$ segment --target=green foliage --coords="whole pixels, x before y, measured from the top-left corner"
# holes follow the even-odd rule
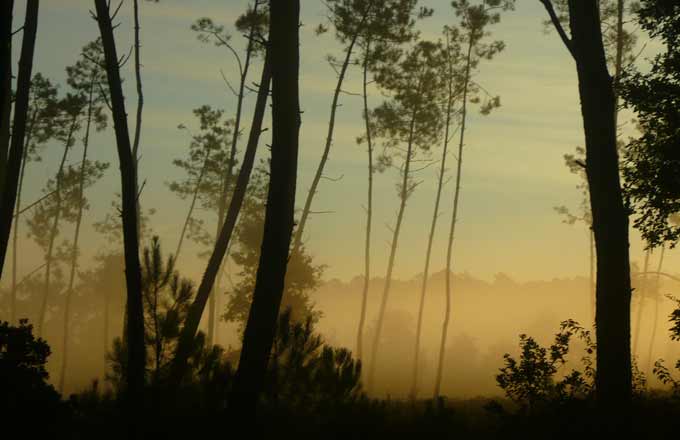
[[[543,347],[531,337],[524,334],[520,335],[520,357],[518,361],[508,354],[504,355],[504,366],[496,377],[497,384],[505,391],[507,396],[525,410],[531,410],[538,405],[565,401],[577,398],[581,399],[589,397],[592,391],[595,374],[592,357],[595,351],[595,345],[591,338],[590,333],[573,320],[567,320],[560,323],[560,330],[555,336],[554,342],[548,347]],[[566,373],[562,373],[562,368],[566,365],[570,342],[575,336],[585,344],[585,354],[581,359],[583,371],[573,369]]]
[[[621,93],[627,105],[636,112],[642,135],[627,146],[624,162],[624,188],[632,209],[638,214],[633,225],[641,231],[643,238],[653,247],[668,241],[674,244],[680,236],[680,228],[672,219],[680,210],[680,159],[678,152],[680,133],[677,128],[680,123],[680,18],[680,9],[675,2],[643,0],[638,15],[640,26],[652,36],[664,44],[665,49],[651,61],[651,68],[648,74],[629,69],[624,76],[621,86]]]

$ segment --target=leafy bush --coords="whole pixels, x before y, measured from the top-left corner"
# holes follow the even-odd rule
[[[47,382],[48,376],[45,366],[51,352],[47,343],[41,338],[36,339],[33,334],[33,328],[25,319],[20,321],[18,326],[13,326],[6,322],[0,322],[0,412],[3,416],[3,420],[10,425],[22,426],[22,432],[34,434],[47,431],[52,425],[58,421],[62,407],[59,393]],[[40,424],[26,423],[29,419],[40,420]],[[3,424],[8,433],[13,431]]]
[[[567,320],[560,323],[560,330],[555,336],[554,342],[548,347],[542,347],[531,337],[524,334],[520,335],[520,357],[519,361],[508,354],[504,355],[504,366],[496,377],[497,384],[505,391],[507,397],[519,405],[522,409],[530,410],[539,404],[551,402],[561,402],[572,399],[589,397],[592,393],[595,373],[592,357],[596,348],[589,331],[583,328],[575,320]],[[565,374],[558,375],[566,364],[571,341],[575,336],[585,344],[585,353],[582,357],[583,371],[573,369]]]

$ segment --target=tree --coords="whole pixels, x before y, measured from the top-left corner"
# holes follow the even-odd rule
[[[11,54],[12,38],[13,5],[15,0],[9,0],[2,3],[0,11],[0,29],[2,29],[2,35],[0,35],[0,145],[0,190],[2,192],[5,179],[5,172],[7,164],[10,135],[11,105],[11,98],[12,92],[11,83],[12,71],[11,67],[12,59]]]
[[[225,321],[238,323],[240,332],[244,329],[247,320],[256,278],[262,240],[268,188],[267,171],[260,166],[251,178],[248,195],[241,208],[239,224],[235,230],[232,245],[231,258],[240,269],[237,281],[228,292],[228,303],[223,317]],[[290,256],[288,263],[281,308],[288,311],[289,317],[293,322],[304,322],[309,319],[311,323],[316,323],[321,313],[315,310],[309,298],[309,294],[319,287],[325,266],[314,264],[311,256],[301,247],[298,253]]]
[[[245,14],[241,15],[236,21],[235,26],[238,31],[247,35],[247,42],[244,61],[230,42],[231,36],[224,32],[224,26],[217,25],[209,18],[201,18],[194,23],[191,28],[198,33],[198,39],[206,44],[212,40],[217,47],[225,47],[234,57],[239,69],[239,81],[238,90],[234,89],[225,78],[228,86],[237,98],[237,103],[227,165],[223,170],[218,191],[218,219],[215,236],[215,242],[217,242],[227,211],[229,196],[231,190],[239,138],[241,134],[241,121],[247,81],[252,58],[258,55],[262,46],[261,44],[264,40],[265,29],[268,21],[268,13],[264,0],[254,0],[253,6],[249,6]],[[210,296],[210,302],[208,332],[208,337],[211,342],[214,336],[216,309],[214,289]],[[217,283],[219,287],[219,278]]]
[[[628,232],[628,213],[623,202],[619,174],[615,117],[616,110],[613,80],[608,71],[602,33],[598,1],[569,1],[569,36],[559,21],[550,0],[541,0],[565,46],[575,61],[578,77],[586,147],[586,173],[588,178],[597,260],[596,295],[596,336],[598,349],[596,387],[598,404],[607,428],[614,428],[628,420],[632,395],[632,371],[630,345],[630,305],[631,293]]]
[[[460,17],[463,39],[463,44],[467,44],[464,66],[462,93],[461,124],[460,129],[457,159],[456,180],[454,192],[452,213],[448,239],[446,261],[446,302],[440,343],[438,364],[433,395],[435,399],[439,397],[448,329],[450,318],[452,285],[451,287],[453,247],[458,216],[461,185],[463,157],[469,102],[474,103],[479,102],[478,93],[479,85],[474,81],[473,76],[481,60],[490,60],[505,47],[503,41],[484,42],[484,37],[488,36],[488,27],[500,21],[500,11],[506,11],[514,8],[514,0],[483,0],[481,4],[471,5],[468,0],[451,2],[456,15]],[[481,114],[488,114],[493,109],[500,106],[500,97],[491,97],[481,108]]]
[[[180,336],[177,352],[174,360],[171,381],[175,385],[180,382],[184,374],[188,357],[204,310],[230,244],[232,235],[245,197],[256,155],[262,128],[266,105],[269,94],[272,73],[271,66],[271,51],[269,43],[267,44],[265,59],[250,131],[246,149],[233,194],[225,220],[214,248],[211,254],[195,298],[191,306]]]
[[[587,228],[589,240],[589,293],[590,315],[590,322],[594,323],[595,319],[595,251],[594,235],[592,227],[592,214],[590,209],[590,205],[587,178],[585,171],[585,148],[578,146],[576,150],[575,154],[564,154],[565,164],[569,169],[572,174],[577,174],[582,181],[577,185],[577,189],[581,192],[582,198],[578,212],[574,213],[565,206],[559,206],[554,208],[557,213],[563,216],[563,222],[569,225],[573,225],[579,222],[583,223]]]
[[[360,316],[357,331],[356,355],[359,360],[363,355],[363,341],[371,268],[371,242],[373,211],[373,176],[376,172],[385,170],[375,166],[374,157],[373,127],[372,127],[368,101],[369,74],[373,74],[381,64],[393,62],[398,53],[398,46],[414,39],[417,33],[414,29],[415,21],[411,16],[411,12],[414,8],[416,3],[412,0],[404,1],[389,1],[375,2],[365,30],[359,35],[359,45],[361,53],[357,62],[361,64],[362,70],[362,86],[363,118],[365,126],[365,134],[357,139],[358,144],[366,143],[367,149],[368,175],[364,256],[364,279],[362,289],[362,298]],[[362,8],[361,2],[353,2],[350,6]],[[422,16],[429,15],[430,11],[424,10],[420,12]],[[353,12],[344,15],[352,16]]]
[[[63,144],[63,151],[55,177],[47,182],[45,194],[52,194],[35,211],[28,223],[32,234],[45,253],[45,266],[42,299],[38,320],[38,327],[37,332],[40,337],[43,333],[49,299],[52,288],[51,284],[55,260],[56,240],[60,232],[60,224],[62,220],[67,218],[72,219],[76,208],[77,200],[73,198],[66,198],[65,194],[68,185],[72,188],[76,180],[70,176],[66,176],[66,162],[69,154],[75,143],[75,135],[81,128],[81,117],[86,104],[86,97],[80,93],[69,93],[58,104],[58,116],[55,122],[56,127],[55,138]]]
[[[674,244],[680,236],[680,226],[672,221],[673,217],[680,209],[680,187],[678,179],[680,168],[677,146],[680,141],[680,134],[677,129],[680,119],[677,102],[680,98],[680,71],[677,67],[680,62],[680,50],[678,46],[680,17],[676,2],[643,0],[638,13],[639,24],[651,37],[664,43],[665,50],[652,59],[650,72],[643,73],[630,68],[621,82],[621,93],[626,105],[636,112],[641,133],[640,137],[629,143],[624,156],[623,171],[626,194],[635,213],[634,227],[639,230],[650,247],[656,247],[665,242]]]
[[[392,152],[394,156],[403,160],[399,167],[400,182],[397,186],[399,204],[392,239],[385,280],[371,353],[371,361],[368,372],[367,387],[371,387],[376,366],[384,317],[389,296],[400,234],[408,199],[420,183],[414,180],[412,166],[418,152],[427,152],[439,140],[444,123],[443,115],[440,104],[443,92],[446,88],[445,78],[441,75],[442,69],[446,62],[440,42],[418,41],[410,51],[406,52],[397,64],[384,67],[376,76],[376,80],[381,87],[392,94],[391,100],[384,103],[373,111],[376,129],[376,136],[385,139],[385,147]],[[382,162],[391,165],[394,157],[383,155]]]
[[[219,212],[222,201],[221,192],[224,176],[224,169],[229,166],[230,157],[227,145],[231,138],[234,128],[233,120],[223,119],[224,111],[213,109],[207,104],[192,111],[199,121],[200,132],[192,137],[186,159],[177,159],[173,161],[174,165],[184,170],[188,176],[183,180],[171,182],[168,187],[182,199],[190,198],[190,206],[179,239],[175,254],[176,259],[180,254],[185,235],[202,245],[210,247],[214,242],[213,237],[204,229],[205,219],[194,216],[194,209],[198,201],[204,210],[217,212],[217,225],[221,221]],[[187,129],[183,124],[180,128]]]
[[[422,278],[415,339],[412,381],[410,395],[415,399],[418,388],[418,371],[420,352],[420,344],[423,320],[423,316],[432,249],[438,219],[440,215],[440,204],[442,191],[445,183],[446,160],[449,153],[448,149],[451,136],[451,125],[458,121],[458,116],[454,110],[454,106],[459,98],[461,90],[461,78],[460,65],[462,55],[458,29],[446,26],[443,31],[446,43],[443,49],[446,61],[441,74],[446,79],[446,95],[442,104],[445,117],[445,129],[438,176],[433,215],[428,238],[425,259],[425,264]]]
[[[85,94],[87,98],[85,113],[85,133],[82,141],[83,148],[79,170],[69,167],[70,174],[77,174],[77,186],[73,194],[76,200],[75,229],[70,251],[70,268],[64,309],[62,355],[62,365],[59,380],[59,389],[62,393],[68,364],[71,304],[74,291],[76,274],[78,267],[78,259],[80,251],[79,243],[83,214],[89,207],[85,193],[85,189],[91,186],[102,177],[103,173],[108,167],[108,163],[93,162],[88,159],[88,153],[90,138],[90,132],[93,125],[96,132],[106,129],[107,119],[105,112],[105,103],[108,98],[100,92],[102,84],[105,80],[105,74],[101,67],[103,63],[103,56],[100,39],[88,44],[83,48],[80,60],[73,66],[66,69],[69,77],[67,81],[72,88]]]
[[[245,329],[239,363],[232,392],[232,404],[239,413],[253,417],[272,346],[284,284],[294,220],[295,196],[300,119],[299,94],[299,32],[300,0],[285,2],[270,0],[270,42],[272,74],[272,139],[270,181],[261,252],[252,304]]]
[[[30,88],[38,20],[39,0],[28,0],[26,10],[21,53],[19,63],[19,69],[17,81],[17,90],[14,111],[13,131],[6,169],[2,186],[2,195],[0,199],[0,277],[2,277],[14,212],[24,148],[28,111]]]
[[[145,366],[144,322],[142,296],[141,268],[139,256],[138,217],[137,212],[136,169],[130,141],[119,67],[119,60],[116,49],[109,7],[105,0],[95,0],[96,16],[102,41],[118,154],[120,165],[122,196],[122,217],[124,241],[125,268],[127,295],[127,326],[126,331],[128,347],[128,367],[127,388],[131,427],[134,433],[137,425],[138,411],[143,405],[144,372]]]
[[[40,151],[47,141],[53,137],[53,120],[56,115],[57,107],[57,88],[47,79],[37,72],[32,79],[27,123],[21,168],[18,181],[16,207],[14,217],[12,244],[12,261],[11,300],[10,323],[16,323],[16,303],[18,283],[17,273],[19,248],[19,233],[21,222],[21,216],[23,212],[22,203],[23,184],[27,164],[32,161],[41,161]]]
[[[411,26],[411,14],[418,0],[381,0],[377,1],[357,0],[331,0],[327,2],[330,12],[330,20],[334,27],[336,39],[345,46],[344,57],[341,62],[331,55],[326,58],[338,76],[332,100],[327,134],[321,158],[307,195],[295,233],[292,253],[297,253],[301,245],[305,229],[311,210],[313,200],[318,191],[318,186],[322,178],[325,167],[328,160],[334,136],[335,122],[339,99],[347,71],[352,61],[353,52],[360,39],[382,29],[389,28],[390,24],[386,24],[390,19],[398,28],[406,23]],[[418,15],[420,18],[430,15],[431,11],[427,9],[422,9]],[[319,26],[317,33],[325,32],[325,27]],[[385,37],[389,38],[389,34],[385,33]]]

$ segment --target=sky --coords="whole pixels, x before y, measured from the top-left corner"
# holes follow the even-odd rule
[[[516,10],[503,15],[502,23],[492,28],[493,38],[505,41],[506,49],[496,59],[482,64],[476,81],[493,95],[501,95],[502,108],[485,117],[474,111],[469,120],[463,168],[460,215],[454,251],[454,270],[489,279],[501,271],[518,280],[547,279],[588,274],[588,232],[583,225],[565,225],[553,208],[562,204],[576,210],[580,202],[579,179],[564,166],[563,155],[584,143],[574,64],[555,32],[544,32],[545,12],[538,0],[518,0]],[[220,70],[234,82],[238,73],[232,57],[224,49],[200,43],[189,25],[199,17],[209,17],[231,29],[235,18],[246,8],[247,0],[163,0],[159,3],[141,2],[142,59],[145,102],[142,131],[140,176],[146,183],[140,200],[145,209],[153,208],[152,228],[169,250],[175,247],[188,205],[169,192],[167,183],[182,176],[171,160],[185,155],[189,140],[187,134],[176,127],[181,124],[196,128],[191,109],[207,104],[233,114],[237,101],[225,86]],[[349,279],[362,274],[367,172],[365,147],[355,143],[363,128],[360,98],[347,94],[341,96],[332,151],[325,175],[338,181],[323,180],[312,209],[329,213],[312,216],[303,238],[316,261],[327,266],[325,278]],[[302,0],[301,55],[301,94],[302,118],[297,203],[301,207],[322,153],[336,74],[325,61],[327,54],[343,55],[331,32],[317,38],[313,29],[327,19],[321,0]],[[41,4],[34,70],[64,84],[66,66],[75,62],[82,46],[97,37],[98,29],[89,12],[94,3],[83,0],[44,0]],[[421,272],[435,197],[435,166],[419,174],[423,182],[408,203],[395,269],[398,278],[408,279]],[[120,185],[113,131],[109,129],[93,137],[93,157],[113,163],[104,179],[91,191],[85,242],[92,243],[84,253],[90,256],[111,245],[97,235],[88,224],[102,219]],[[372,276],[385,276],[391,231],[398,204],[395,172],[376,175]],[[49,144],[45,160],[28,169],[26,201],[37,200],[47,178],[56,173],[55,157],[61,147]],[[433,272],[443,268],[454,188],[450,182],[443,195],[440,221],[433,252]],[[430,0],[422,3],[435,9],[435,15],[419,24],[424,39],[437,39],[444,25],[457,23],[448,1]],[[127,54],[132,42],[132,1],[123,2],[116,34],[119,53]],[[183,251],[181,266],[184,274],[198,277],[205,265],[194,248]],[[132,62],[123,66],[127,109],[132,122],[136,102]],[[24,274],[41,264],[37,248],[28,244],[20,268]],[[352,93],[360,90],[360,71],[354,67],[349,72],[344,89]],[[631,233],[631,260],[642,260],[642,245],[636,232]],[[245,109],[246,129],[251,115],[254,94],[248,95]],[[667,253],[667,267],[671,268],[680,261],[677,251]],[[15,27],[23,20],[23,2],[16,2]],[[369,100],[374,107],[385,99],[374,89]],[[254,64],[250,80],[259,78],[260,62]],[[244,40],[237,34],[233,39],[243,47]],[[19,46],[18,38],[13,47],[16,60]],[[642,60],[651,50],[648,46],[642,53]],[[624,113],[624,123],[631,117]]]

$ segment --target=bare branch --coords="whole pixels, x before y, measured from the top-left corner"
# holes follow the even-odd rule
[[[569,51],[573,58],[576,59],[575,53],[572,40],[568,37],[559,19],[556,14],[551,0],[538,0],[543,4],[547,11],[550,17],[552,23],[559,35],[563,42],[565,46]]]

